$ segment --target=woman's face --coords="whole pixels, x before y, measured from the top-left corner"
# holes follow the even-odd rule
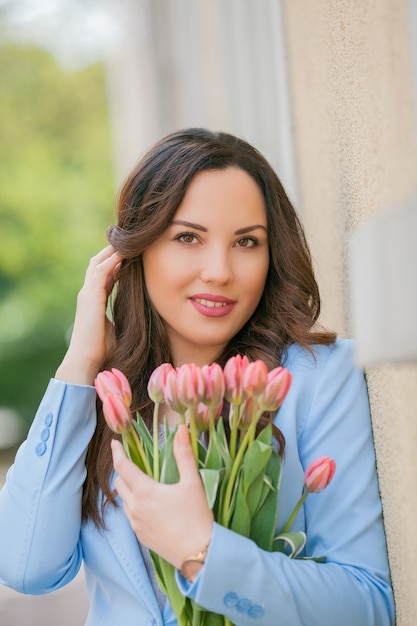
[[[244,325],[255,311],[263,292],[269,265],[267,218],[263,196],[254,179],[243,170],[235,166],[222,170],[208,170],[198,173],[193,179],[172,221],[163,234],[144,252],[143,261],[145,280],[150,299],[166,326],[175,365],[191,362],[201,365],[215,360],[230,340]]]

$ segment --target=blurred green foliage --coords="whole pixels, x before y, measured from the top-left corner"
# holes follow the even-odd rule
[[[104,69],[100,64],[76,71],[68,71],[58,66],[53,57],[43,49],[8,45],[0,48],[0,405],[13,407],[30,423],[46,385],[64,354],[74,312],[76,298],[89,258],[106,245],[105,230],[114,220],[114,190]]]

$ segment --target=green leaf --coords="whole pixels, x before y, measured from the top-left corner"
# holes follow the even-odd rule
[[[263,443],[256,439],[249,447],[244,455],[242,480],[243,484],[243,492],[247,494],[250,485],[256,481],[259,476],[261,476],[261,481],[267,464],[272,452],[272,447]]]
[[[318,557],[308,556],[302,557],[296,556],[297,560],[310,560],[318,563],[322,563],[326,562],[326,557],[324,556]]]
[[[260,506],[260,499],[262,496],[265,501],[266,496],[264,493],[264,483],[262,474],[260,474],[254,482],[253,481],[246,493],[246,499],[251,518],[255,516]]]
[[[224,427],[224,423],[222,419],[219,419],[217,423],[217,434],[218,450],[222,457],[225,466],[227,471],[230,471],[232,464],[232,460],[230,456],[228,444],[226,435]]]
[[[254,540],[260,548],[271,551],[275,529],[276,520],[278,505],[278,489],[274,486],[279,483],[281,463],[280,458],[276,451],[274,450],[269,460],[266,470],[268,473],[264,478],[260,500],[257,511],[253,516],[251,525],[250,538]]]
[[[208,469],[218,469],[224,466],[224,460],[222,452],[218,438],[216,432],[210,435],[209,443],[205,460],[205,464],[204,467]]]
[[[209,612],[204,611],[201,616],[201,626],[225,626],[225,617],[217,613]]]
[[[262,494],[264,476],[267,464],[272,452],[272,447],[256,440],[249,446],[244,457],[241,476],[242,487],[242,491],[245,497],[249,509],[249,513],[252,518],[259,506],[259,501]]]
[[[267,466],[265,476],[264,474],[257,510],[253,513],[256,515],[264,503],[270,491],[278,492],[281,476],[281,460],[277,452],[273,450]],[[277,492],[277,500],[279,496]]]
[[[173,450],[173,440],[174,442],[175,431],[171,431],[168,436],[161,450],[160,457],[161,470],[160,477],[160,483],[173,484],[179,482],[179,474]]]
[[[147,473],[146,471],[145,464],[140,453],[139,454],[137,435],[134,429],[130,428],[127,432],[122,435],[122,439],[125,451],[129,459],[136,465],[144,472]],[[146,449],[144,453],[149,460]]]
[[[206,448],[200,440],[197,441],[198,457],[198,464],[199,468],[203,468],[206,466],[206,462],[207,450]]]
[[[305,545],[306,541],[306,534],[301,531],[293,531],[281,534],[274,538],[273,543],[273,547],[274,551],[281,552],[285,554],[290,558],[296,558],[299,553],[301,552]]]
[[[242,489],[242,485],[239,481],[236,486],[233,501],[233,507],[232,505],[233,513],[230,523],[230,528],[241,535],[246,537],[250,537],[251,523],[251,518],[249,508],[244,494]]]
[[[148,451],[153,459],[153,439],[146,424],[143,419],[139,413],[137,413],[136,419],[132,422],[134,427],[142,441],[144,448]]]
[[[187,624],[185,617],[191,609],[190,602],[180,591],[176,582],[175,575],[175,567],[163,559],[153,552],[149,551],[154,568],[158,583],[163,592],[168,596],[170,604],[178,620],[179,624]]]
[[[199,470],[205,490],[208,502],[210,508],[213,509],[217,494],[219,485],[220,484],[221,474],[224,473],[224,469],[219,469],[219,470],[203,468]]]
[[[257,440],[267,445],[270,445],[272,440],[272,424],[268,424],[259,434],[257,437]]]

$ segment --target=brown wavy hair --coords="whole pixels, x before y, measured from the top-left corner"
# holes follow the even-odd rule
[[[108,239],[123,257],[112,304],[116,340],[102,368],[115,367],[123,371],[129,380],[133,391],[133,408],[140,411],[145,420],[151,423],[151,407],[147,392],[147,382],[153,369],[162,362],[173,362],[163,321],[154,308],[147,294],[142,265],[142,254],[165,230],[172,220],[194,176],[203,170],[220,170],[230,167],[240,167],[255,180],[262,192],[266,207],[270,262],[264,292],[257,308],[245,325],[232,339],[217,360],[222,366],[232,354],[246,354],[250,360],[262,359],[270,370],[279,365],[288,346],[294,342],[309,349],[314,344],[331,344],[336,335],[317,326],[320,309],[320,297],[304,232],[297,214],[276,174],[267,161],[256,149],[243,140],[229,134],[198,128],[190,128],[169,134],[153,146],[138,163],[122,187],[118,202],[118,223],[108,229]],[[115,495],[111,488],[112,460],[110,452],[110,442],[114,435],[107,427],[98,402],[98,423],[86,456],[87,474],[83,495],[83,520],[92,519],[97,526],[104,526],[104,510],[108,503],[115,504]],[[284,445],[283,435],[276,428],[275,432],[282,453]],[[264,422],[272,417],[265,415]]]

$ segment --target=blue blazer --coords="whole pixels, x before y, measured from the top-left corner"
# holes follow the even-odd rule
[[[215,523],[206,562],[196,582],[191,585],[177,573],[178,586],[206,609],[226,615],[236,626],[393,626],[394,608],[377,480],[367,393],[363,374],[354,364],[352,341],[338,340],[334,345],[314,347],[314,355],[296,345],[290,347],[284,364],[293,374],[292,388],[274,419],[286,438],[277,528],[281,529],[302,492],[304,470],[318,456],[327,455],[336,460],[337,468],[333,481],[322,493],[309,495],[295,522],[294,528],[307,532],[306,555],[327,556],[326,563],[291,559],[280,553],[267,553],[247,539]],[[85,454],[96,424],[95,389],[51,380],[26,439],[20,448],[0,496],[0,582],[23,593],[42,594],[58,589],[73,579],[83,561],[90,604],[87,626],[175,625],[176,621],[168,603],[162,615],[148,577],[137,540],[121,507],[107,509],[105,531],[98,531],[92,523],[81,524],[81,496],[85,473]]]

